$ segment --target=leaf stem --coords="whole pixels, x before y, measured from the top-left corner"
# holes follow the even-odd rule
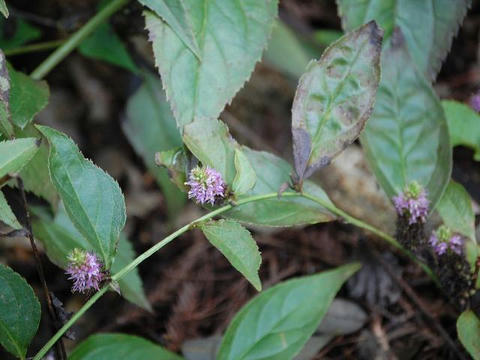
[[[5,50],[4,51],[5,56],[11,56],[23,54],[51,49],[56,48],[65,43],[66,40],[59,39],[61,40],[57,40],[42,42],[34,43],[19,47]]]
[[[46,76],[51,70],[67,56],[87,37],[114,13],[127,4],[131,0],[112,0],[108,5],[103,8],[75,33],[49,56],[30,74],[33,79],[39,80]]]
[[[235,205],[229,204],[212,211],[192,222],[180,228],[144,252],[123,268],[119,272],[112,276],[112,281],[117,281],[123,277],[156,252],[182,234],[189,230],[198,223],[211,219],[216,216],[226,212],[234,207],[240,206],[247,203],[279,197],[278,193],[269,193],[266,194],[248,197],[238,200]],[[375,234],[389,243],[401,251],[420,265],[427,274],[437,283],[436,279],[432,272],[427,266],[416,259],[414,255],[406,250],[392,237],[378,229],[360,220],[353,217],[341,210],[335,207],[332,203],[306,193],[292,192],[284,192],[280,197],[303,197],[312,201],[322,206],[333,213],[343,218],[352,224],[369,231]],[[109,289],[110,285],[107,285],[89,299],[79,311],[51,338],[35,356],[32,360],[41,360],[49,350],[78,319]]]
[[[399,244],[395,238],[369,224],[362,221],[358,219],[353,217],[344,211],[336,207],[331,203],[320,198],[311,195],[306,193],[300,194],[305,198],[317,203],[333,213],[341,217],[346,221],[356,226],[364,229],[369,231],[378,236],[396,248],[410,259],[417,263],[432,280],[438,287],[439,283],[438,279],[431,269],[424,263],[417,258],[414,254],[403,247]]]
[[[213,211],[182,227],[171,234],[144,252],[123,268],[119,272],[112,276],[112,281],[117,281],[131,271],[141,263],[156,252],[172,241],[180,235],[186,232],[197,223],[208,220],[233,208],[233,204],[228,204]],[[42,348],[35,356],[32,360],[41,360],[49,350],[63,335],[104,293],[111,287],[107,285],[89,299],[75,315],[61,328],[57,332]],[[267,194],[249,197],[237,201],[236,206],[251,202],[278,197],[278,193],[270,193]],[[301,194],[290,192],[292,193],[283,193],[281,197],[297,197]]]

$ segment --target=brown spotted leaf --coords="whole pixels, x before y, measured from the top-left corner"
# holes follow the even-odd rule
[[[292,110],[292,127],[295,168],[299,182],[310,175],[316,170],[326,165],[348,145],[358,137],[372,111],[375,97],[380,78],[380,55],[383,32],[373,21],[347,34],[325,50],[320,60],[311,62],[299,83]]]

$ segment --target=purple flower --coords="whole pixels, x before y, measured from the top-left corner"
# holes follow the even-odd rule
[[[76,292],[83,293],[93,289],[98,291],[102,282],[106,277],[103,269],[103,265],[95,253],[79,249],[74,249],[67,259],[71,262],[67,268],[66,273],[69,277],[69,280],[73,280],[72,292]]]
[[[222,178],[221,174],[217,171],[207,166],[202,168],[198,166],[190,171],[189,180],[184,184],[189,186],[188,198],[192,198],[199,204],[209,203],[213,205],[218,197],[223,198],[225,195],[226,185]]]
[[[480,112],[480,92],[474,95],[470,98],[470,105],[476,112]]]
[[[411,182],[405,189],[405,191],[396,196],[393,197],[393,202],[397,212],[401,216],[405,215],[409,217],[409,224],[411,225],[418,222],[425,223],[428,214],[429,202],[426,190],[421,187],[417,182]]]
[[[452,232],[449,228],[442,224],[436,231],[434,231],[430,237],[429,242],[435,252],[438,256],[445,254],[449,250],[461,256],[463,249],[463,240],[461,236],[457,234],[452,234]]]

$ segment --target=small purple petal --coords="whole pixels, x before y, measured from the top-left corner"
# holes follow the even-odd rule
[[[428,213],[429,206],[429,202],[426,191],[422,189],[417,197],[411,197],[404,193],[402,193],[394,197],[393,198],[394,207],[399,215],[405,215],[409,216],[409,224],[411,225],[420,222],[425,223]]]
[[[225,197],[226,185],[218,171],[207,166],[204,168],[197,167],[190,172],[189,179],[185,184],[189,187],[188,198],[193,199],[200,204],[209,203],[213,205],[218,197]]]
[[[73,281],[72,292],[77,292],[82,293],[94,289],[98,291],[101,283],[106,278],[103,270],[103,266],[101,262],[95,254],[91,252],[86,252],[81,255],[83,256],[78,257],[79,251],[77,250],[76,256],[77,255],[76,261],[72,260],[67,268],[66,273],[69,277],[68,279]]]
[[[443,255],[446,251],[448,247],[446,243],[444,242],[442,242],[433,247],[435,251],[438,255]]]
[[[480,93],[478,93],[474,95],[470,98],[470,105],[476,112],[480,112]]]
[[[449,246],[450,250],[451,250],[459,255],[461,255],[463,250],[463,242],[462,238],[458,235],[455,235],[450,238]]]

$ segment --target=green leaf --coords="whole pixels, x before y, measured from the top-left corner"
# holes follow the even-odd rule
[[[458,336],[460,340],[463,345],[467,350],[474,360],[480,360],[480,320],[471,309],[463,312],[460,316],[457,321],[457,328]]]
[[[186,8],[186,3],[182,0],[139,0],[140,3],[148,7],[164,20],[181,40],[182,40],[191,52],[201,60],[200,55],[200,50],[196,38],[194,34],[189,12],[190,10]]]
[[[19,18],[15,18],[15,32],[12,37],[12,35],[6,33],[6,28],[8,28],[8,24],[6,27],[6,21],[0,18],[0,48],[4,50],[12,50],[17,48],[33,40],[40,38],[42,34],[40,30],[36,27],[26,22]]]
[[[309,200],[302,198],[284,198],[280,197],[261,201],[257,201],[237,206],[225,214],[226,217],[235,219],[245,223],[258,225],[277,226],[288,226],[326,222],[334,220],[335,216],[319,205]],[[254,187],[248,192],[239,198],[277,192],[282,185],[289,180],[292,170],[289,164],[282,159],[270,153],[257,151],[252,150],[246,147],[240,148],[244,153],[257,174],[257,180]],[[315,196],[323,199],[328,202],[330,201],[326,193],[318,186],[307,180],[304,184],[304,191]]]
[[[39,144],[37,139],[33,138],[25,138],[21,139],[9,140],[0,142],[0,178],[1,178],[10,173],[14,173],[18,172],[29,162],[39,149]]]
[[[0,221],[17,230],[22,228],[21,224],[18,221],[15,215],[11,209],[2,191],[0,191]]]
[[[130,71],[137,74],[139,71],[138,67],[134,63],[122,41],[114,31],[112,27],[107,23],[103,23],[87,38],[79,45],[79,50],[82,55],[95,59],[102,60]]]
[[[155,178],[162,190],[167,202],[169,214],[173,218],[182,208],[185,202],[185,196],[171,183],[166,169],[159,168],[155,162],[155,153],[158,151],[165,151],[182,145],[182,139],[176,127],[175,121],[164,95],[161,85],[160,78],[145,71],[143,84],[128,101],[126,111],[127,116],[122,125],[123,131],[136,152],[143,160],[149,171]]]
[[[199,48],[199,58],[188,48],[178,34],[157,16],[149,12],[145,12],[146,26],[149,31],[155,57],[170,104],[180,129],[195,120],[206,118],[216,119],[225,106],[233,97],[249,77],[267,42],[277,11],[277,0],[262,1],[240,0],[213,0],[207,1],[183,0],[187,22],[191,27]]]
[[[344,282],[348,278],[360,268],[360,264],[349,264],[333,270],[310,276],[298,278],[281,283],[259,294],[237,313],[227,329],[216,360],[272,359],[281,360],[291,359],[299,352],[318,326],[328,309],[334,297]]]
[[[124,275],[118,282],[122,296],[131,302],[151,312],[153,311],[151,306],[145,294],[142,281],[137,268]],[[124,234],[121,232],[118,247],[118,251],[114,262],[112,266],[112,274],[114,275],[131,262],[133,261],[136,255],[132,245]]]
[[[58,193],[50,178],[48,167],[49,146],[47,141],[42,141],[37,152],[21,171],[20,175],[23,181],[25,189],[48,201],[53,206],[51,207],[56,208],[58,201]],[[40,132],[35,128],[33,124],[29,124],[22,130],[16,129],[16,138],[34,137],[39,138],[41,137]]]
[[[5,0],[0,0],[0,12],[5,16],[3,17],[8,18],[9,14],[9,12],[7,6],[5,2]]]
[[[183,140],[185,144],[194,155],[205,165],[215,168],[222,176],[224,180],[228,185],[232,185],[236,172],[234,160],[235,154],[236,141],[232,138],[226,125],[222,121],[211,119],[199,119],[189,124],[184,127]]]
[[[382,79],[378,90],[374,111],[361,137],[362,144],[366,152],[367,159],[380,184],[390,199],[403,190],[405,186],[414,180],[427,189],[432,210],[440,198],[450,179],[452,157],[447,125],[441,105],[429,82],[418,72],[408,53],[400,32],[396,35],[390,47],[382,53]]]
[[[11,85],[10,84],[10,76],[9,76],[7,63],[3,52],[0,48],[0,134],[4,134],[8,138],[12,138],[14,134],[13,127],[10,120],[10,107],[9,102]]]
[[[316,30],[313,35],[315,41],[321,45],[326,46],[328,46],[334,42],[338,40],[343,36],[343,32],[342,31],[326,29],[319,29],[321,30]]]
[[[467,11],[471,4],[471,0],[441,0],[429,1],[407,0],[337,0],[339,12],[344,30],[349,31],[369,21],[374,20],[385,30],[385,41],[391,37],[396,27],[400,28],[405,35],[408,50],[418,68],[430,80],[434,80],[450,48],[451,43]]]
[[[448,125],[450,136],[451,145],[456,146],[460,145],[469,147],[475,151],[474,158],[476,161],[480,161],[480,115],[468,106],[453,100],[442,100],[442,106],[444,110]]]
[[[33,231],[35,236],[43,245],[46,251],[48,258],[59,267],[66,269],[68,265],[68,255],[76,248],[84,249],[90,251],[97,251],[75,227],[69,218],[63,206],[60,206],[56,214],[54,220],[42,214],[40,210],[36,208],[31,209],[32,213],[38,216],[33,222]],[[122,296],[131,302],[147,310],[151,311],[151,307],[144,293],[142,282],[137,267],[118,281]],[[120,271],[123,267],[129,263],[134,259],[135,255],[133,248],[125,235],[121,232],[119,240],[117,254],[111,269],[113,275]]]
[[[119,359],[138,360],[154,359],[159,360],[182,360],[183,358],[147,340],[140,337],[122,334],[100,334],[91,336],[76,347],[69,357],[69,360],[96,360]]]
[[[236,196],[243,194],[247,192],[254,187],[256,180],[256,175],[255,171],[246,156],[240,149],[236,148],[235,151],[234,161],[236,173],[232,186],[232,190]]]
[[[28,345],[36,333],[39,325],[41,313],[40,305],[32,289],[22,277],[8,267],[0,264],[0,344],[9,352],[21,359],[25,359]]]
[[[304,177],[308,177],[316,170],[326,165],[348,145],[358,137],[372,111],[380,78],[380,59],[382,32],[375,22],[371,22],[346,35],[326,49],[319,61],[312,61],[309,65],[305,74],[301,77],[297,90],[292,109],[292,123],[293,145],[296,173],[300,182]]]
[[[84,158],[73,141],[65,135],[51,128],[37,125],[37,129],[47,138],[50,144],[49,169],[52,181],[64,203],[67,213],[78,230],[101,256],[107,269],[111,266],[116,250],[119,235],[125,224],[126,216],[124,197],[117,182],[90,161]]]
[[[168,171],[168,175],[172,183],[176,185],[181,191],[186,192],[187,190],[185,184],[187,176],[188,168],[188,157],[186,153],[184,146],[179,147],[165,151],[157,152],[155,155],[155,163],[159,166],[164,167]]]
[[[204,234],[212,245],[216,247],[228,260],[234,268],[238,270],[259,292],[262,287],[258,273],[261,262],[261,256],[257,245],[255,241],[248,230],[238,223],[231,220],[219,220],[217,221],[211,221],[201,224],[200,227]]]
[[[227,126],[218,120],[196,120],[185,127],[184,138],[185,143],[196,157],[204,164],[211,166],[220,172],[228,185],[232,184],[236,172],[234,160],[235,149],[239,149],[244,153],[257,175],[257,179],[253,188],[239,198],[277,192],[282,185],[290,179],[291,169],[290,165],[280,158],[268,153],[254,151],[245,147],[240,147],[230,135]],[[287,226],[318,223],[333,220],[334,216],[322,207],[308,200],[301,198],[276,198],[244,204],[233,208],[225,216],[245,223],[272,226]],[[329,201],[324,191],[313,183],[305,182],[304,187],[305,191]]]
[[[13,68],[9,67],[10,81],[11,85],[10,94],[10,105],[11,119],[12,123],[22,129],[33,119],[35,115],[39,112],[48,104],[49,94],[49,89],[47,83],[44,81],[38,81],[34,80],[25,74],[15,71]]]
[[[468,193],[461,184],[459,184],[451,180],[445,191],[436,208],[444,223],[453,231],[463,235],[469,239],[466,245],[467,258],[473,269],[475,268],[475,262],[477,258],[477,244],[475,236],[475,217],[472,205],[472,201]]]

